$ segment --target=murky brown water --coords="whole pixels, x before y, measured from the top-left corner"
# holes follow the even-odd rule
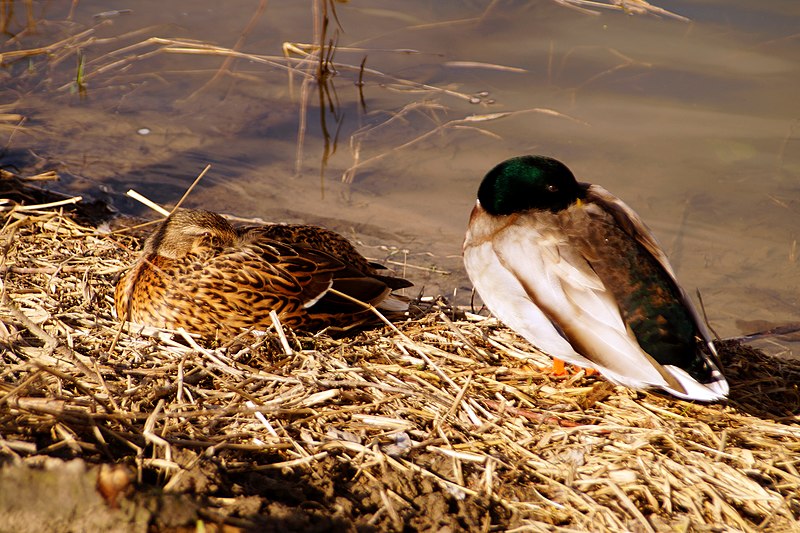
[[[701,289],[712,325],[724,337],[800,320],[800,33],[800,4],[775,0],[758,2],[730,1],[655,2],[693,20],[689,22],[605,11],[593,16],[546,1],[363,1],[335,4],[341,27],[335,59],[337,73],[327,85],[334,101],[321,115],[319,87],[296,74],[290,86],[281,44],[314,42],[311,3],[272,0],[258,16],[258,2],[195,0],[191,2],[81,0],[69,20],[69,2],[34,3],[35,32],[6,41],[2,53],[48,45],[91,30],[81,38],[86,89],[82,98],[74,86],[78,59],[76,47],[54,47],[50,54],[8,61],[0,76],[2,101],[28,118],[23,131],[0,130],[6,150],[0,164],[55,166],[65,175],[62,190],[104,198],[124,212],[146,212],[123,194],[131,187],[161,203],[174,202],[208,162],[213,166],[187,204],[261,219],[322,223],[369,244],[397,247],[393,260],[408,262],[407,276],[426,286],[427,294],[459,292],[458,301],[467,302],[469,286],[459,257],[464,228],[481,176],[499,160],[523,153],[542,153],[564,160],[582,180],[600,183],[635,207],[660,238],[687,290]],[[237,59],[217,75],[225,57],[148,39],[194,40],[256,56]],[[20,1],[9,30],[18,33],[27,19]],[[303,151],[297,149],[303,99],[307,102]],[[383,261],[392,251],[368,246],[367,253]],[[778,338],[774,351],[799,346]],[[366,56],[362,92],[358,88],[359,66]],[[115,9],[133,12],[94,16]]]

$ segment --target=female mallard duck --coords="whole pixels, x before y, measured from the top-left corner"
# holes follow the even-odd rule
[[[210,337],[222,334],[233,334],[248,329],[265,329],[273,325],[268,313],[274,309],[283,324],[310,331],[331,327],[343,329],[373,321],[374,317],[365,307],[335,293],[337,291],[391,313],[407,311],[408,303],[392,294],[392,290],[412,286],[407,280],[378,274],[376,270],[379,266],[369,262],[342,236],[323,228],[299,225],[276,225],[235,228],[221,216],[207,211],[179,209],[166,218],[146,241],[140,259],[120,278],[115,291],[115,303],[118,317],[142,324],[172,329],[181,328]]]
[[[708,401],[724,398],[729,390],[707,330],[688,297],[678,284],[665,255],[644,223],[631,208],[600,186],[577,182],[570,170],[559,161],[541,156],[524,156],[508,160],[494,167],[482,180],[464,241],[464,260],[467,273],[486,305],[499,319],[545,353],[582,367],[594,368],[615,383],[636,389],[659,388],[681,398]],[[695,339],[703,339],[711,355],[701,352]]]

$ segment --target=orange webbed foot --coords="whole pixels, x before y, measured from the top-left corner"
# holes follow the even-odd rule
[[[557,358],[553,358],[553,364],[551,372],[553,376],[566,376],[577,373],[582,370],[583,370],[586,376],[598,375],[598,371],[592,368],[585,368],[574,365],[570,365],[571,371],[567,369],[564,361]]]

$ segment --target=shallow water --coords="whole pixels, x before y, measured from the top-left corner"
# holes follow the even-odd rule
[[[541,153],[562,159],[582,181],[598,182],[628,202],[655,230],[687,291],[701,290],[711,324],[722,337],[800,321],[800,99],[800,7],[793,2],[695,1],[655,2],[692,21],[603,10],[591,15],[547,1],[354,1],[335,4],[339,23],[335,69],[326,86],[333,102],[320,112],[320,85],[296,72],[290,85],[281,44],[314,42],[314,19],[309,2],[273,1],[258,16],[255,2],[176,2],[81,0],[69,19],[69,2],[34,3],[35,31],[9,38],[1,52],[43,47],[89,30],[81,40],[86,91],[75,90],[78,55],[75,47],[54,47],[50,54],[7,61],[0,73],[2,102],[28,118],[23,131],[0,130],[6,150],[0,163],[56,168],[65,176],[58,189],[103,198],[123,212],[144,214],[148,211],[123,195],[130,187],[163,204],[174,203],[207,163],[213,167],[185,204],[264,220],[320,222],[364,243],[369,256],[408,265],[396,267],[432,294],[445,293],[462,303],[469,301],[469,284],[460,262],[460,245],[481,176],[496,163],[515,154]],[[218,73],[225,56],[172,49],[148,38],[195,40],[248,54]],[[775,352],[800,351],[788,337],[761,341]],[[19,33],[26,21],[19,1],[9,31]],[[297,148],[304,100],[306,104],[302,151]],[[359,91],[359,65],[366,56],[365,71]]]

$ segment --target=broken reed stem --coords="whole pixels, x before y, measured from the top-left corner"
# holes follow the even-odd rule
[[[169,216],[170,212],[162,207],[156,203],[150,200],[133,189],[129,189],[126,193],[126,195],[138,201],[144,205],[152,209],[158,213],[165,217]]]
[[[290,346],[279,318],[277,313],[275,310],[271,310],[269,314],[271,320],[282,345],[285,355],[293,355],[293,351]]]
[[[30,211],[45,210],[60,206],[76,204],[82,200],[82,196],[77,196],[66,199],[43,204],[25,205],[15,205],[11,208],[0,208],[0,211],[13,210],[20,212]]]
[[[184,201],[210,169],[211,165],[207,164],[201,172],[187,189],[171,211],[167,210],[138,192],[130,188],[125,194],[157,212],[162,216],[167,217],[181,206]]]
[[[187,189],[176,204],[172,211],[173,212],[180,207],[188,196],[194,189],[196,186],[207,173],[210,169],[212,165],[207,164],[201,172]]]

